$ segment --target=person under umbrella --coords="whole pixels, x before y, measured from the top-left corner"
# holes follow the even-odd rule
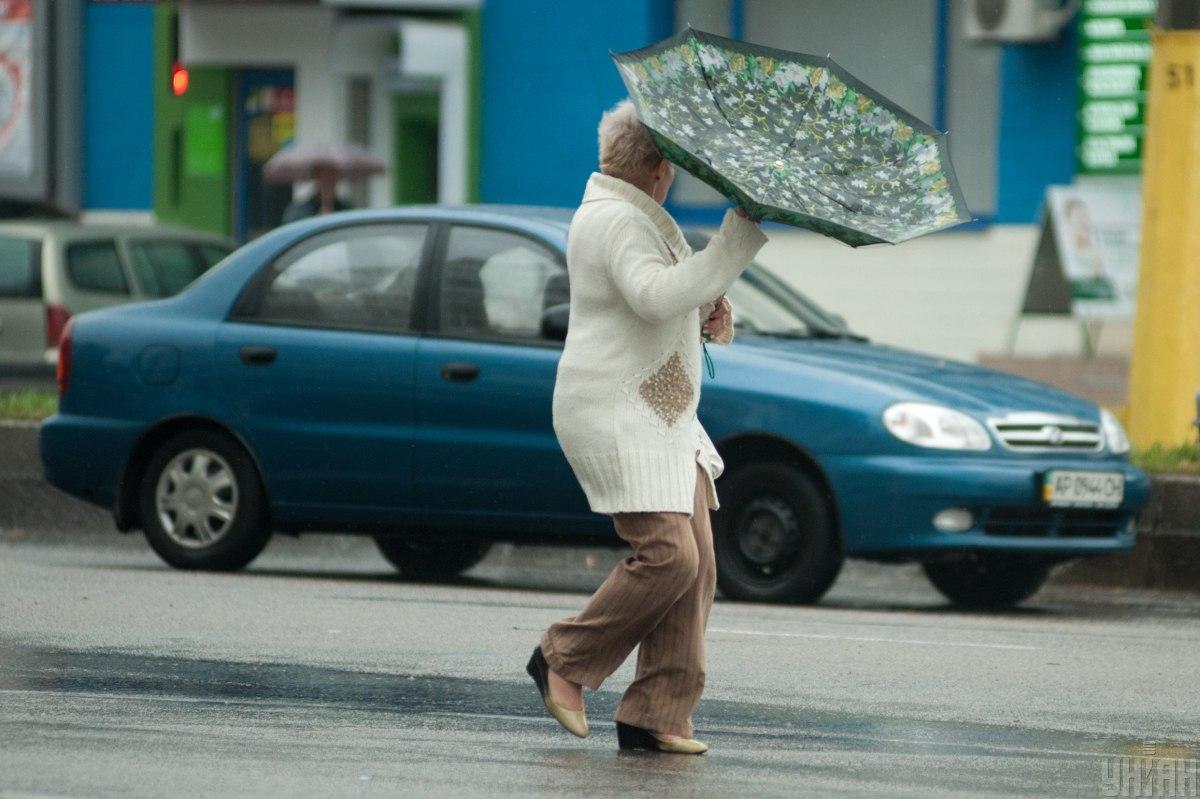
[[[727,343],[733,336],[732,312],[724,293],[750,263],[767,238],[743,211],[727,211],[720,229],[703,251],[693,255],[679,227],[662,206],[675,174],[627,99],[603,115],[599,127],[600,171],[591,175],[569,230],[567,260],[570,285],[570,325],[557,372],[552,405],[553,429],[593,511],[612,515],[616,532],[635,552],[618,565],[579,614],[554,623],[542,636],[527,666],[547,709],[567,730],[580,737],[588,735],[581,686],[597,689],[638,646],[637,671],[616,712],[619,746],[700,755],[708,746],[692,738],[692,714],[705,684],[704,632],[714,595],[716,572],[709,512],[718,506],[714,482],[724,465],[695,414],[700,397],[702,340]]]
[[[285,209],[282,222],[286,223],[309,217],[353,208],[352,204],[337,195],[337,184],[342,180],[360,180],[383,172],[385,168],[383,161],[366,149],[352,144],[292,144],[272,156],[264,166],[264,177],[272,183],[293,183],[312,180],[316,182],[313,193],[304,200],[293,200]]]

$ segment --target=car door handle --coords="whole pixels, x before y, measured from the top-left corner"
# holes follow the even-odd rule
[[[442,377],[449,382],[469,382],[475,379],[480,373],[480,369],[476,364],[460,362],[449,362],[442,365],[440,372]]]
[[[277,352],[274,347],[262,346],[247,346],[241,348],[239,352],[240,357],[243,362],[249,365],[266,365],[274,362],[277,356]]]

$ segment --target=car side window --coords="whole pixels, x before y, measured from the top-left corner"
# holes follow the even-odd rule
[[[41,243],[35,240],[20,238],[0,237],[0,298],[42,298],[41,260]]]
[[[540,325],[542,313],[548,308],[568,301],[567,272],[560,260],[548,247],[520,234],[488,228],[465,226],[451,227],[440,278],[439,305],[440,333],[452,337],[542,340]]]
[[[146,241],[135,243],[132,248],[135,275],[144,292],[149,296],[168,297],[178,293],[205,271],[206,266],[193,252],[186,243],[174,241]]]
[[[202,243],[195,246],[205,264],[205,270],[215,265],[229,255],[232,251],[231,249],[213,244]]]
[[[250,316],[264,322],[305,326],[392,331],[407,331],[410,326],[418,272],[427,234],[427,224],[358,225],[329,232],[303,242],[276,262],[256,309]]]
[[[110,240],[69,244],[67,248],[65,261],[68,278],[73,285],[80,290],[100,293],[128,295],[130,291],[115,242]]]

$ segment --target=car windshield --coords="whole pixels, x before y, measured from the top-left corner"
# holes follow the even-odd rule
[[[850,330],[841,318],[826,311],[759,263],[753,263],[729,289],[727,294],[734,308],[735,328],[739,333],[777,337],[800,338],[840,338],[863,339]],[[700,250],[707,244],[708,236],[689,230],[686,237],[693,250]]]

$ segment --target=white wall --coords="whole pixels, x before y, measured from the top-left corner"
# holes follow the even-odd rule
[[[769,241],[757,259],[830,311],[843,315],[854,329],[880,342],[972,362],[979,354],[1005,351],[1011,322],[1025,290],[1037,236],[1036,225],[995,225],[982,232],[936,234],[895,246],[883,245],[855,249],[816,234],[768,227]],[[1066,318],[1044,317],[1024,320],[1019,328],[1016,353],[1025,355],[1078,354],[1081,342],[1078,322]],[[1128,353],[1130,325],[1111,323],[1105,327],[1099,343],[1101,352]]]
[[[386,173],[368,180],[368,201],[370,206],[388,206],[393,204],[392,176],[394,171],[392,92],[385,72],[393,57],[392,48],[395,29],[391,22],[378,22],[341,19],[335,24],[330,68],[335,74],[334,78],[342,95],[339,115],[345,121],[348,106],[347,97],[350,78],[357,76],[370,79],[370,149],[385,162]]]

